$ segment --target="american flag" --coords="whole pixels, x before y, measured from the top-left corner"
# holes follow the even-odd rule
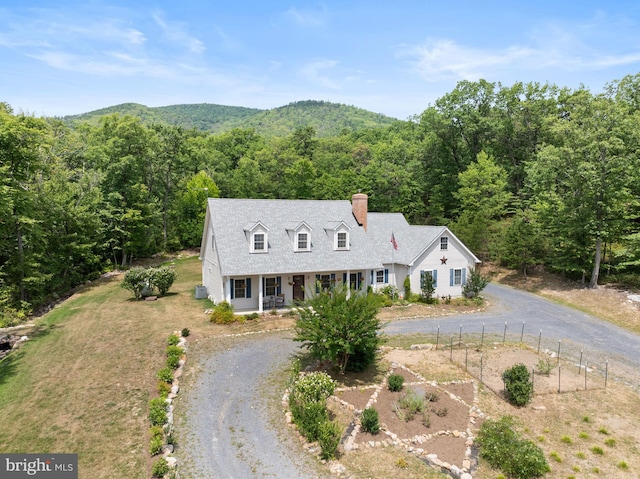
[[[390,241],[392,245],[394,250],[398,250],[398,245],[395,238],[393,231],[391,237]]]

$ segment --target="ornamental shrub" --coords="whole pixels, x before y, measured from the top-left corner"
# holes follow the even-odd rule
[[[163,442],[163,438],[161,437],[152,437],[150,440],[150,444],[149,449],[151,456],[154,456],[158,454],[162,451]]]
[[[484,422],[477,436],[477,442],[480,452],[480,457],[484,459],[493,467],[499,469],[507,476],[516,479],[529,479],[539,477],[549,472],[550,468],[542,450],[532,442],[521,438],[513,429],[513,418],[506,416],[498,420],[489,419]]]
[[[149,408],[149,420],[152,426],[161,425],[165,423],[167,419],[167,404],[164,399],[160,398],[155,398],[150,401]]]
[[[377,410],[374,408],[370,407],[363,410],[362,414],[361,421],[362,430],[369,433],[374,434],[378,434],[380,430],[379,417]]]
[[[338,446],[340,442],[342,430],[339,424],[333,421],[325,421],[319,425],[318,432],[318,437],[317,439],[321,449],[321,458],[326,460],[335,458]]]
[[[172,334],[168,337],[167,342],[167,344],[170,346],[175,346],[179,343],[180,339],[177,334]]]
[[[214,307],[213,311],[210,317],[211,322],[218,324],[226,324],[231,323],[235,321],[235,317],[233,311],[233,306],[226,301],[222,301]]]
[[[130,291],[133,293],[136,299],[140,299],[142,296],[142,291],[148,284],[149,277],[148,272],[145,268],[139,267],[134,267],[127,271],[124,276],[121,287]]]
[[[182,348],[178,346],[168,346],[166,351],[167,355],[167,367],[175,369],[179,366],[179,361],[184,352]]]
[[[337,383],[325,372],[313,372],[300,377],[295,381],[290,395],[296,402],[305,403],[317,402],[324,401],[333,394]]]
[[[149,282],[151,286],[156,288],[161,296],[164,296],[169,290],[177,277],[177,275],[174,269],[168,266],[160,266],[162,267],[149,269]]]
[[[503,372],[502,376],[505,386],[505,390],[508,401],[513,405],[520,407],[529,403],[533,394],[533,386],[528,369],[524,364],[520,363],[515,365]]]
[[[153,477],[161,478],[165,476],[169,471],[169,466],[165,458],[161,457],[154,462],[152,466],[152,473]]]
[[[156,377],[159,381],[162,381],[171,384],[173,381],[173,371],[170,367],[166,367],[160,370],[157,372]]]
[[[318,439],[321,424],[328,422],[328,412],[326,406],[326,399],[334,392],[336,385],[335,381],[327,374],[323,372],[316,372],[299,377],[292,385],[289,397],[289,403],[293,419],[303,435],[310,441],[314,441]]]
[[[403,387],[404,379],[405,378],[401,375],[397,374],[391,374],[388,378],[388,388],[389,390],[394,392],[401,391]]]

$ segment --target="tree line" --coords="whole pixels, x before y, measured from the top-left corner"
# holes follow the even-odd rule
[[[640,110],[640,74],[609,83],[602,93],[535,83],[504,86],[499,83],[464,81],[410,121],[398,121],[389,126],[351,131],[320,139],[313,127],[301,127],[283,137],[266,137],[247,127],[215,134],[162,124],[145,125],[138,117],[114,114],[102,117],[98,124],[65,125],[61,120],[15,113],[8,104],[0,103],[0,308],[5,319],[29,310],[108,269],[129,266],[133,260],[161,252],[199,246],[207,197],[349,199],[357,189],[368,194],[370,211],[402,212],[412,224],[447,224],[479,257],[526,270],[537,263],[597,285],[601,272],[636,283],[640,261],[639,182]]]

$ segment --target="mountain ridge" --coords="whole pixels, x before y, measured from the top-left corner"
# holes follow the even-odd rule
[[[221,133],[236,128],[253,128],[258,133],[265,136],[287,136],[300,127],[313,127],[319,137],[335,136],[346,130],[350,131],[387,126],[400,120],[353,106],[316,100],[302,100],[271,109],[262,109],[204,103],[170,105],[157,107],[150,107],[137,103],[124,103],[103,108],[80,114],[66,116],[61,119],[70,124],[87,123],[97,123],[101,117],[115,113],[139,117],[143,123],[164,123],[212,133]]]

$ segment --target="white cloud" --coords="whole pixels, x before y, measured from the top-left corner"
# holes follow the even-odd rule
[[[337,90],[341,88],[340,84],[325,74],[326,71],[331,70],[336,67],[337,62],[332,60],[317,60],[319,61],[314,61],[303,66],[299,71],[300,75],[313,83],[326,88]]]
[[[164,19],[164,14],[157,12],[151,16],[154,20],[162,29],[168,39],[184,46],[192,53],[197,54],[203,53],[206,49],[204,43],[195,37],[189,34],[185,30],[185,25],[177,22],[169,22]]]
[[[628,65],[640,62],[640,51],[603,55],[598,52],[584,48],[576,49],[562,49],[561,43],[566,46],[577,43],[565,38],[564,41],[548,48],[533,47],[518,45],[509,46],[501,49],[477,48],[461,45],[449,39],[432,40],[425,44],[403,49],[399,56],[408,57],[415,71],[425,80],[433,82],[450,79],[476,80],[484,77],[493,76],[497,73],[507,70],[532,71],[553,68],[564,70],[588,70],[608,68],[612,66]]]

